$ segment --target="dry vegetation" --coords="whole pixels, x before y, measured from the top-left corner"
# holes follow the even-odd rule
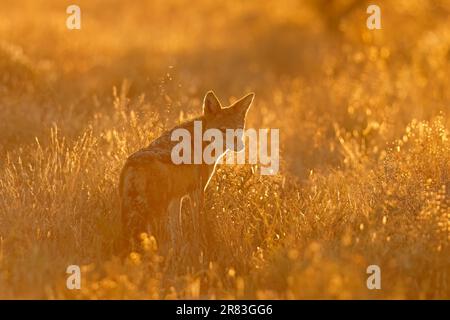
[[[69,31],[65,27],[67,1],[18,0],[0,3],[0,298],[276,298],[450,298],[450,93],[448,81],[450,72],[450,0],[414,0],[376,1],[382,7],[383,31],[366,30],[366,2],[340,1],[189,1],[185,0],[119,1],[77,1],[82,9],[82,31]],[[161,257],[155,238],[143,234],[141,250],[122,256],[117,252],[120,230],[117,184],[119,172],[127,156],[177,122],[200,113],[203,93],[212,88],[224,102],[254,90],[257,96],[248,121],[249,126],[280,128],[282,166],[278,176],[260,176],[249,166],[221,168],[209,188],[199,237],[186,240],[187,246],[175,254]],[[83,266],[82,290],[67,291],[65,270],[70,263]],[[366,287],[366,267],[377,263],[382,269],[382,290],[369,291]]]

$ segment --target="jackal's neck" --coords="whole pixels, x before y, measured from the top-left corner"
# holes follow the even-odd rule
[[[195,121],[196,122],[200,122],[202,123],[202,127],[205,128],[207,127],[207,121],[205,116],[200,116],[189,120],[188,120],[172,128],[172,129],[168,131],[171,132],[178,129],[185,129],[192,133],[194,130]]]
[[[211,141],[211,138],[205,138],[204,134],[209,130],[214,129],[219,131],[222,138],[222,142],[226,140],[224,134],[221,129],[215,128],[210,128],[210,124],[205,116],[201,116],[186,122],[177,127],[172,130],[172,132],[177,129],[184,129],[189,131],[190,135],[192,151],[193,156],[198,160],[193,162],[196,164],[202,164],[206,166],[211,166],[212,169],[219,160],[226,152],[226,143],[225,145],[222,143],[223,148],[219,149],[215,149],[214,155],[211,155],[208,153],[210,161],[204,162],[203,160],[205,148],[212,143],[216,141],[216,135]],[[202,157],[202,162],[198,159],[200,156]]]

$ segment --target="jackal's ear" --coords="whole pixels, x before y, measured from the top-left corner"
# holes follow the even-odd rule
[[[250,107],[255,96],[255,94],[254,93],[250,93],[248,94],[234,103],[232,106],[236,110],[240,113],[242,113],[246,114],[248,111]]]
[[[218,99],[214,93],[213,91],[209,91],[205,96],[204,100],[203,109],[203,114],[206,115],[211,114],[215,114],[219,113],[221,109],[221,105]]]

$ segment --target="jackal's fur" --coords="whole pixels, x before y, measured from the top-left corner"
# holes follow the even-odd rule
[[[169,243],[173,246],[183,229],[181,222],[181,207],[183,200],[188,197],[197,214],[203,203],[204,191],[214,171],[217,160],[223,155],[215,155],[216,163],[211,165],[204,164],[185,164],[175,165],[171,159],[171,150],[178,143],[171,141],[171,132],[178,128],[184,128],[190,131],[193,140],[193,128],[194,121],[202,121],[203,131],[212,128],[220,129],[225,135],[225,129],[244,129],[246,115],[255,94],[249,94],[228,107],[223,108],[214,93],[210,91],[205,95],[203,107],[203,115],[191,121],[186,122],[168,131],[154,141],[147,147],[136,152],[128,158],[122,170],[120,178],[120,188],[122,220],[124,239],[129,243],[134,241],[139,233],[149,231],[158,237],[159,242]],[[231,151],[240,151],[243,147],[243,140],[238,146]]]

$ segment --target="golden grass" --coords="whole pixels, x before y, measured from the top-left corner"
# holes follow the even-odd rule
[[[450,92],[448,82],[450,62],[450,1],[381,1],[383,31],[370,31],[365,28],[365,2],[348,11],[350,1],[230,1],[224,2],[173,0],[136,1],[79,1],[82,11],[82,31],[65,30],[65,1],[25,0],[0,4],[0,298],[83,298],[87,299],[134,298],[286,298],[290,299],[393,298],[450,298],[450,147],[449,132]],[[277,176],[259,176],[251,166],[221,166],[209,187],[199,233],[187,232],[186,246],[177,252],[161,257],[156,239],[143,233],[141,250],[121,256],[117,251],[121,229],[117,186],[119,172],[127,156],[177,122],[200,113],[202,95],[211,88],[224,100],[241,95],[250,90],[256,92],[256,101],[250,112],[249,127],[280,128],[282,166]],[[72,264],[82,265],[82,290],[67,290],[65,268]],[[382,290],[368,291],[366,268],[375,263],[382,269]]]

